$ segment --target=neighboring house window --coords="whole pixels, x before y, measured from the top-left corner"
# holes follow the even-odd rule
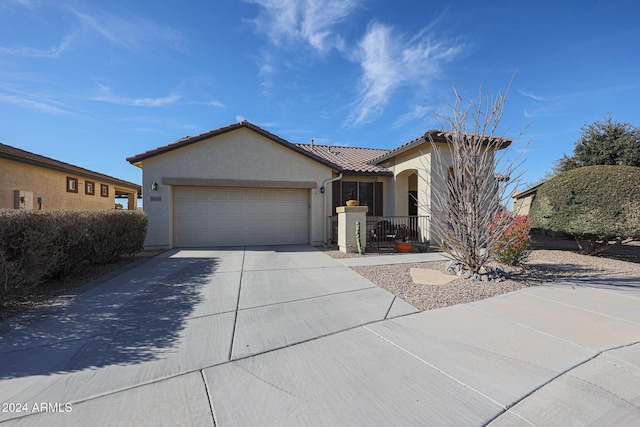
[[[67,192],[77,193],[78,191],[78,179],[76,178],[67,177]]]
[[[101,193],[100,193],[102,197],[108,197],[109,195],[109,189],[108,185],[101,184]]]
[[[95,195],[95,183],[91,181],[85,181],[85,194],[90,195]]]

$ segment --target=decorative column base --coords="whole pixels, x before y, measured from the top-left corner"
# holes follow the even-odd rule
[[[366,246],[366,214],[368,211],[368,206],[343,206],[335,208],[338,215],[338,242],[339,250],[344,253],[353,253],[358,251],[356,236],[356,221],[360,221],[360,238],[363,252]]]

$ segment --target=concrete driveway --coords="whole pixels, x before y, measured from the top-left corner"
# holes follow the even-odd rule
[[[93,284],[58,299],[55,303],[10,320],[0,325],[0,402],[13,403],[12,410],[0,411],[0,420],[23,417],[21,424],[49,423],[51,414],[34,415],[33,404],[52,403],[61,406],[72,401],[72,412],[58,415],[54,419],[66,424],[72,419],[81,420],[83,424],[99,425],[115,416],[128,414],[113,421],[120,425],[134,424],[137,416],[143,424],[156,424],[148,411],[158,414],[157,421],[180,424],[189,419],[194,426],[213,421],[201,369],[226,363],[380,320],[417,311],[414,307],[373,284],[339,262],[310,246],[271,247],[227,248],[220,250],[173,250],[145,262],[97,285]],[[138,395],[146,396],[132,407],[130,394]],[[114,406],[112,400],[124,399]]]
[[[636,425],[640,415],[640,278],[573,281],[526,289],[479,302],[403,316],[416,310],[354,273],[341,263],[310,247],[269,247],[218,251],[186,250],[168,252],[94,287],[60,299],[58,307],[38,310],[5,324],[0,347],[0,402],[13,403],[13,411],[0,412],[9,425],[213,425],[219,426],[292,425],[446,425],[459,426]],[[25,412],[15,412],[16,404],[24,404]]]

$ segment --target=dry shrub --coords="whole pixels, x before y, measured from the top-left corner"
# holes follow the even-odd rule
[[[40,284],[45,278],[58,277],[65,277],[73,274],[75,268],[85,263],[102,264],[116,261],[123,257],[129,257],[142,250],[147,224],[146,216],[137,212],[119,211],[58,211],[44,212],[17,210],[0,210],[0,284],[4,292],[11,288]]]

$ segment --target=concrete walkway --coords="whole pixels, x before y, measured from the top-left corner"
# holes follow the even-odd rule
[[[398,264],[419,263],[437,261],[447,261],[451,259],[446,254],[439,252],[427,252],[425,253],[416,253],[387,255],[379,255],[377,256],[369,254],[361,257],[345,258],[338,259],[339,262],[344,265],[349,267],[364,266],[385,265]]]
[[[640,278],[575,281],[527,289],[479,302],[397,317],[416,310],[331,258],[309,247],[211,251],[175,251],[164,254],[78,295],[62,298],[55,309],[41,309],[12,321],[0,342],[0,402],[27,404],[25,412],[0,412],[7,425],[293,425],[444,425],[461,426],[634,425],[640,417]],[[33,404],[50,403],[48,412],[34,412]]]

